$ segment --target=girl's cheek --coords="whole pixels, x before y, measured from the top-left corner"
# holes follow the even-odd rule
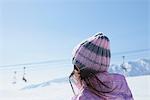
[[[75,86],[79,89],[81,88],[81,86],[80,82],[78,82],[74,84],[76,85]]]
[[[80,89],[81,87],[80,79],[74,76],[74,83],[77,88]]]

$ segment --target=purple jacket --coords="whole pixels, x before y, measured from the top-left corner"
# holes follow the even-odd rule
[[[109,85],[110,83],[112,88],[113,87],[115,88],[112,92],[108,93],[106,93],[100,97],[98,96],[94,93],[89,90],[88,87],[85,86],[77,95],[72,98],[72,100],[134,100],[131,92],[126,81],[125,77],[123,75],[117,74],[112,74],[105,72],[106,73],[101,73],[97,74],[97,77],[102,81],[108,84]],[[97,89],[100,89],[98,84],[96,83],[98,82],[92,82],[96,84],[93,85],[96,86]],[[93,81],[96,81],[92,79],[90,79]],[[104,88],[103,88],[104,90],[106,89]]]

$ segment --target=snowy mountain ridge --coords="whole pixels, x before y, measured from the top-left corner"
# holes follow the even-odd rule
[[[112,64],[109,69],[109,72],[112,73],[117,73],[122,74],[128,76],[135,76],[146,75],[150,75],[150,59],[140,59],[136,61],[130,61],[126,63],[124,63],[124,67],[121,66],[123,65]]]

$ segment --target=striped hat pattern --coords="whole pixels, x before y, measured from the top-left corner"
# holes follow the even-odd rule
[[[72,62],[74,65],[78,66],[80,70],[87,68],[97,71],[101,72],[106,71],[107,71],[110,64],[110,57],[111,57],[109,41],[108,37],[105,36],[101,33],[100,33],[96,34],[97,35],[91,37],[85,41],[79,44],[75,50],[74,51]]]

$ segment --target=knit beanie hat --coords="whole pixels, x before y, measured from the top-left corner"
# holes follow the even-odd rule
[[[100,72],[102,72],[107,71],[110,64],[110,57],[111,57],[109,41],[108,37],[105,36],[101,33],[99,33],[91,37],[85,41],[81,43],[74,49],[72,63],[77,66],[78,66],[80,70],[87,68],[93,70]]]

